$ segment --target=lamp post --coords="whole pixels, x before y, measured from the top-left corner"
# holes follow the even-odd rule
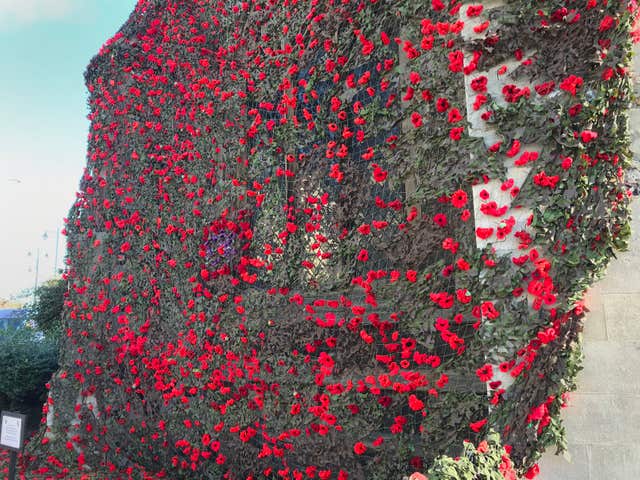
[[[37,246],[35,258],[34,277],[33,299],[34,305],[36,300],[36,293],[38,286],[39,281],[40,257],[41,248]],[[55,250],[53,270],[54,277],[57,273],[57,269],[59,246],[59,242],[60,230],[58,227],[55,231]],[[45,230],[42,235],[42,239],[46,241],[49,237],[48,232],[53,232],[53,230]],[[29,252],[29,257],[33,254]],[[44,256],[48,256],[46,252]]]
[[[58,258],[59,246],[60,228],[56,228],[55,233],[55,252],[54,256],[53,275],[57,274],[57,268]],[[44,240],[48,239],[48,232],[53,231],[51,230],[46,230],[43,234],[43,238]]]
[[[36,300],[36,293],[38,286],[39,263],[40,261],[40,248],[38,247],[37,249],[35,267],[35,278],[34,283],[33,298],[33,302],[35,306]]]

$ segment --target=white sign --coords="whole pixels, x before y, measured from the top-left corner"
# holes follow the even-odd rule
[[[19,450],[22,448],[24,429],[24,416],[17,414],[13,414],[6,412],[2,412],[0,434],[0,446],[12,449]]]

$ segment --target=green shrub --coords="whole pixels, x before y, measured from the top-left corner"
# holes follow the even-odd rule
[[[477,447],[469,442],[465,442],[463,454],[456,458],[445,456],[438,458],[429,470],[427,476],[428,480],[516,480],[516,476],[511,459],[501,444],[499,435],[492,431]],[[413,477],[418,480],[420,476]]]
[[[60,338],[62,327],[62,314],[65,294],[67,290],[67,282],[61,279],[53,279],[42,284],[35,290],[35,301],[28,306],[28,310],[29,320],[48,337],[55,340]]]
[[[0,330],[0,363],[3,367],[0,371],[0,407],[5,408],[18,409],[23,406],[43,402],[46,395],[46,383],[57,368],[57,343],[42,337],[41,333],[29,328]]]

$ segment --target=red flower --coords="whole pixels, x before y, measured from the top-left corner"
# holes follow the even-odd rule
[[[447,224],[447,218],[445,214],[439,213],[434,215],[433,219],[434,223],[435,223],[441,227],[445,227]]]
[[[581,112],[583,107],[582,104],[577,104],[569,108],[568,112],[571,117],[575,117],[577,115]]]
[[[606,15],[602,20],[598,28],[599,32],[604,32],[612,28],[615,24],[615,19],[608,15]]]
[[[481,312],[483,316],[487,318],[492,320],[498,318],[500,314],[498,310],[496,310],[493,303],[489,301],[486,301],[482,303],[481,308]]]
[[[547,95],[552,92],[555,88],[555,82],[551,81],[550,81],[535,86],[534,88],[539,95],[543,96]]]
[[[482,94],[477,94],[476,97],[472,107],[473,107],[474,112],[480,109],[487,101],[488,100],[487,96],[486,96]]]
[[[463,71],[464,53],[460,50],[456,50],[448,53],[449,63],[449,70],[454,73]]]
[[[484,426],[487,422],[487,418],[479,421],[475,422],[469,424],[469,426],[474,432],[478,433]]]
[[[542,171],[535,175],[533,179],[535,184],[544,187],[548,187],[554,189],[559,180],[559,176],[555,175],[556,176],[549,176],[543,171]]]
[[[490,24],[489,20],[486,21],[473,27],[473,31],[476,33],[480,33],[487,29],[488,28]]]
[[[416,470],[420,470],[424,468],[424,465],[422,457],[418,456],[413,456],[409,461],[410,466]]]
[[[594,140],[598,137],[598,133],[594,131],[589,130],[585,130],[580,133],[580,136],[583,143],[588,143]]]
[[[407,270],[406,273],[406,277],[409,282],[414,283],[416,282],[417,278],[417,272],[414,270]]]
[[[382,169],[379,165],[375,164],[372,164],[373,169],[374,167],[373,176],[375,181],[378,182],[383,182],[386,178],[388,174],[388,172]]]
[[[411,120],[415,128],[420,128],[423,124],[423,120],[421,115],[417,112],[413,112],[411,115]]]
[[[463,117],[462,116],[457,108],[452,108],[448,113],[448,122],[451,123],[455,123],[459,122]]]
[[[507,158],[508,157],[513,157],[518,154],[521,148],[521,143],[518,139],[514,139],[510,147],[506,153]]]
[[[485,228],[480,227],[476,228],[476,235],[481,239],[485,240],[489,238],[493,233],[494,229],[492,228]]]
[[[484,366],[476,370],[476,374],[480,380],[480,381],[485,382],[486,382],[490,381],[493,377],[493,370],[491,365],[489,364],[485,364]]]
[[[356,230],[363,235],[369,235],[371,231],[371,228],[369,224],[363,224]]]
[[[602,73],[601,78],[606,81],[609,80],[614,77],[615,73],[613,69],[611,67],[607,67]]]
[[[500,150],[502,143],[500,140],[489,147],[488,150],[489,152],[494,153],[498,152]]]
[[[442,97],[437,99],[436,104],[436,108],[438,112],[442,113],[448,110],[450,105],[447,99]]]
[[[452,140],[457,141],[461,139],[462,132],[464,131],[464,127],[455,127],[457,128],[452,128],[449,133],[449,136]]]
[[[456,296],[458,300],[461,304],[465,304],[470,303],[472,299],[472,295],[470,293],[467,289],[458,289],[456,292]]]
[[[525,474],[525,478],[530,480],[533,479],[538,476],[539,472],[539,469],[538,464],[534,464],[531,468],[529,468]]]
[[[428,477],[419,472],[414,472],[409,478],[409,480],[428,480]]]
[[[471,5],[467,7],[466,13],[468,17],[474,17],[478,16],[482,13],[483,9],[483,5]]]
[[[560,84],[559,88],[568,92],[575,97],[577,89],[583,85],[583,79],[580,77],[574,75],[570,75],[570,76],[563,80]]]
[[[367,250],[362,248],[358,254],[357,259],[362,262],[367,262],[369,258],[369,255]]]
[[[442,249],[450,251],[454,254],[456,253],[459,247],[459,242],[455,242],[451,237],[446,237],[442,242]]]
[[[359,442],[355,443],[353,449],[354,451],[357,455],[361,455],[365,453],[367,449],[367,447],[362,442]]]
[[[465,206],[467,202],[468,198],[467,194],[464,190],[460,189],[459,189],[451,195],[451,201],[452,205],[456,208],[461,208]]]
[[[473,79],[470,84],[471,88],[476,92],[483,93],[487,91],[487,86],[488,80],[486,76],[482,75]]]
[[[412,394],[409,397],[408,401],[410,409],[414,411],[419,411],[423,409],[424,407],[424,402],[417,397],[416,395]]]
[[[508,84],[503,87],[502,92],[506,102],[513,103],[518,101],[522,97],[526,98],[530,98],[530,91],[529,87],[520,88],[513,84]]]
[[[456,262],[456,264],[459,270],[464,271],[466,271],[470,269],[470,264],[463,258],[459,258]]]

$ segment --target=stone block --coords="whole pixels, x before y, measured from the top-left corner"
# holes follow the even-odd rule
[[[564,423],[566,430],[568,443],[573,446],[597,444],[615,444],[621,437],[623,413],[617,410],[615,394],[593,394],[573,393],[568,409],[563,412]]]
[[[613,341],[618,342],[640,342],[640,293],[622,294],[611,294],[602,295],[608,338]]]
[[[640,395],[594,394],[574,393],[569,407],[563,414],[569,445],[621,445],[631,443],[640,443],[640,401]]]
[[[634,108],[629,111],[629,124],[631,132],[631,148],[634,153],[634,156],[637,160],[640,153],[640,109]]]
[[[619,430],[620,434],[617,444],[640,444],[640,410],[640,395],[618,395],[613,404],[617,417],[619,418],[620,426]],[[632,383],[637,383],[638,375],[629,380]],[[640,459],[637,455],[636,459]]]
[[[626,343],[606,341],[585,342],[583,347],[585,359],[584,366],[578,377],[578,384],[581,393],[615,393],[619,395],[640,395],[640,385],[638,371],[638,365],[640,365],[640,343]]]
[[[607,340],[607,327],[605,321],[605,315],[604,304],[600,286],[597,283],[593,288],[589,289],[585,295],[585,304],[589,311],[584,320],[583,340],[586,342],[593,341],[600,341]]]
[[[594,480],[604,479],[609,480],[628,480],[640,478],[640,444],[621,444],[617,445],[596,445],[592,446],[589,458],[589,466],[590,478]]]
[[[589,480],[589,446],[585,445],[570,445],[568,451],[570,459],[562,455],[555,455],[554,452],[546,452],[539,462],[540,471],[539,480]]]
[[[604,277],[598,284],[604,293],[640,293],[640,198],[636,197],[631,204],[632,216],[632,235],[629,251],[617,253],[618,257],[612,261]],[[640,116],[638,120],[640,123]]]
[[[605,277],[600,283],[603,293],[640,293],[640,251],[631,251],[620,253],[618,258],[613,260],[607,270]],[[634,241],[635,245],[639,242]]]

